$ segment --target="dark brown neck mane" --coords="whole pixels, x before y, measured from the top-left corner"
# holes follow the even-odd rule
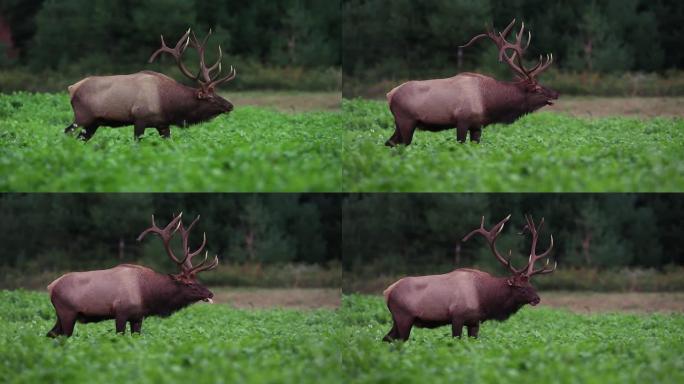
[[[512,292],[512,287],[507,284],[508,277],[491,277],[492,280],[485,284],[479,284],[478,291],[480,298],[481,308],[486,317],[486,320],[493,320],[504,321],[517,312],[525,303],[517,302],[516,301]]]

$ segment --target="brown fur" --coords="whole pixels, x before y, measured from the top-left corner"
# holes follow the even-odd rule
[[[151,71],[143,71],[134,74],[109,76],[95,76],[86,78],[68,87],[74,114],[74,122],[64,130],[66,134],[79,127],[83,128],[78,137],[87,141],[92,137],[100,126],[116,127],[134,125],[134,137],[139,138],[146,128],[155,127],[163,137],[170,137],[169,125],[185,126],[209,120],[223,113],[229,113],[234,105],[212,91],[204,91],[183,85],[163,74]]]
[[[129,264],[123,264],[110,269],[93,271],[68,273],[53,281],[48,287],[50,298],[57,315],[56,325],[49,331],[48,336],[53,337],[61,335],[71,336],[76,322],[86,323],[114,319],[116,332],[121,333],[125,332],[126,321],[130,323],[131,332],[140,332],[144,317],[152,316],[168,316],[176,311],[197,301],[210,299],[213,295],[209,290],[194,280],[181,279],[174,275],[160,274],[146,267]]]
[[[505,277],[494,277],[485,272],[473,269],[464,268],[455,270],[446,274],[403,278],[388,287],[384,293],[388,308],[392,315],[393,325],[383,341],[408,340],[412,326],[431,328],[447,325],[452,325],[452,336],[461,337],[463,325],[467,327],[469,336],[477,337],[480,323],[489,320],[505,320],[526,304],[536,305],[539,301],[538,295],[527,279],[521,276]]]
[[[450,78],[407,82],[391,90],[387,95],[388,103],[395,120],[395,132],[385,145],[392,146],[399,144],[410,145],[416,128],[433,131],[456,128],[458,142],[464,142],[469,131],[471,141],[479,142],[482,128],[492,123],[512,123],[521,116],[549,104],[558,97],[558,93],[542,86],[531,80],[515,82],[502,82],[487,76],[475,73],[463,73]]]

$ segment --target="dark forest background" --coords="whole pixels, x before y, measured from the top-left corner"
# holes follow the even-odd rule
[[[367,88],[384,80],[444,77],[468,70],[475,70],[507,79],[512,77],[506,65],[497,62],[496,48],[489,40],[483,40],[464,50],[458,49],[474,35],[484,32],[486,26],[495,26],[500,32],[514,17],[532,31],[532,42],[527,53],[528,65],[532,66],[539,54],[553,53],[555,61],[554,68],[542,77],[543,81],[557,88],[563,93],[581,93],[665,95],[684,94],[684,84],[678,71],[684,67],[684,52],[680,49],[684,37],[684,2],[673,0],[574,0],[549,2],[541,0],[430,0],[424,1],[402,0],[343,0],[343,70],[345,77],[344,91],[346,96],[375,92]],[[626,82],[628,87],[619,85]]]
[[[131,0],[3,0],[0,4],[0,68],[14,70],[0,77],[0,91],[22,86],[19,81],[24,80],[24,88],[40,87],[30,76],[43,76],[42,87],[56,86],[59,78],[108,73],[123,73],[153,68],[176,73],[173,59],[166,57],[161,64],[149,66],[146,60],[160,45],[159,35],[163,34],[169,46],[176,41],[191,26],[200,39],[210,28],[215,32],[209,42],[208,55],[212,59],[216,54],[216,46],[220,43],[225,54],[224,67],[231,64],[238,68],[239,76],[231,85],[232,89],[255,88],[280,88],[328,90],[339,89],[341,57],[341,22],[339,2],[323,0],[242,1],[162,0],[135,1]],[[187,62],[194,68],[198,60],[188,53]]]
[[[530,235],[518,236],[524,224],[524,214],[531,213],[537,223],[544,216],[545,223],[539,238],[539,252],[548,248],[551,233],[555,243],[551,258],[558,262],[558,270],[553,274],[538,278],[542,288],[609,290],[635,289],[639,290],[684,289],[684,245],[680,239],[684,229],[684,197],[675,194],[380,194],[349,195],[343,202],[342,253],[346,289],[378,291],[399,276],[444,273],[456,268],[475,267],[500,275],[507,273],[492,254],[485,240],[479,235],[462,244],[461,238],[480,225],[481,216],[485,215],[485,227],[489,228],[511,213],[512,217],[497,241],[497,247],[503,254],[511,248],[513,265],[519,267],[525,264],[530,251]]]
[[[314,194],[1,194],[0,199],[0,241],[3,245],[0,267],[4,279],[0,285],[34,286],[42,284],[42,280],[61,271],[107,268],[125,262],[139,263],[161,271],[175,272],[176,267],[167,256],[160,239],[156,236],[149,236],[139,243],[136,236],[151,225],[151,215],[155,214],[158,226],[166,225],[174,213],[183,212],[184,223],[188,225],[199,213],[201,217],[190,236],[190,246],[193,250],[201,244],[202,232],[206,232],[208,253],[219,255],[220,268],[201,277],[206,281],[215,284],[275,286],[297,284],[301,286],[339,286],[341,254],[340,233],[340,197],[336,195]],[[172,243],[180,255],[180,240],[176,238]]]

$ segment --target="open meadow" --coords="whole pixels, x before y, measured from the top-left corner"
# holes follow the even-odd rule
[[[662,109],[667,117],[644,118],[645,112],[653,109],[638,107],[639,103],[611,103],[601,108],[606,99],[584,101],[573,97],[564,105],[562,97],[552,112],[546,109],[526,116],[511,125],[494,124],[483,129],[481,144],[457,143],[454,129],[440,132],[416,131],[412,145],[389,148],[383,145],[394,131],[394,121],[385,101],[357,99],[343,101],[343,189],[349,191],[387,191],[542,192],[659,192],[684,190],[684,122],[678,109],[681,99],[649,104]],[[631,116],[612,116],[624,113]]]
[[[303,93],[281,92],[270,96],[268,92],[250,92],[235,102],[236,108],[230,115],[219,117],[209,122],[186,128],[171,128],[171,140],[163,140],[154,129],[148,129],[140,142],[133,141],[133,127],[112,128],[101,127],[90,141],[84,143],[62,132],[72,121],[73,116],[67,93],[17,93],[0,95],[0,191],[63,192],[134,192],[297,191],[338,191],[341,184],[339,129],[342,123],[341,114],[331,107],[337,98],[335,93],[315,93],[312,97]],[[263,98],[269,103],[254,106]]]
[[[76,326],[73,338],[48,339],[45,334],[54,323],[54,311],[47,294],[25,291],[0,291],[0,319],[4,325],[0,335],[0,376],[3,382],[20,383],[55,382],[220,383],[267,382],[290,383],[328,383],[345,382],[340,361],[339,349],[341,340],[338,331],[341,327],[335,309],[298,310],[277,308],[261,309],[238,309],[225,305],[195,304],[165,319],[152,317],[146,319],[140,335],[115,335],[113,321]]]
[[[539,383],[681,383],[684,379],[684,314],[640,314],[609,312],[586,315],[573,313],[568,310],[526,306],[505,322],[487,321],[480,328],[479,338],[452,339],[449,327],[433,329],[414,329],[408,342],[385,343],[380,341],[390,328],[392,320],[381,296],[348,295],[343,297],[341,313],[345,327],[342,351],[342,360],[349,382],[362,383],[408,383],[423,382],[427,376],[431,383],[489,383],[512,382]],[[541,295],[544,304],[544,291]]]

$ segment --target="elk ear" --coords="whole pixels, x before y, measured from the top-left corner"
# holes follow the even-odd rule
[[[207,91],[206,93],[203,89],[199,89],[196,94],[197,99],[202,100],[207,98]]]

